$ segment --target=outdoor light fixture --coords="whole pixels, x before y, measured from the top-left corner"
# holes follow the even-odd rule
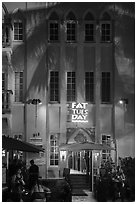
[[[126,98],[121,98],[119,101],[119,103],[123,106],[124,110],[125,113],[127,111],[128,99]]]
[[[126,104],[127,106],[128,102],[128,99],[126,98],[121,98],[119,101],[120,104]]]
[[[39,137],[40,133],[37,133],[37,116],[38,118],[37,113],[37,106],[43,103],[41,101],[40,99],[30,99],[25,103],[35,105],[35,134],[33,134],[34,136],[38,135]]]
[[[127,107],[128,103],[128,99],[126,98],[121,98],[119,101],[119,102],[123,107],[123,115],[124,129],[124,133],[122,134],[125,134],[125,129],[126,117],[125,119],[126,115]]]
[[[95,157],[96,162],[99,155],[98,151],[97,153],[96,151],[94,155]]]
[[[61,161],[65,161],[66,159],[66,151],[60,151],[60,157]]]

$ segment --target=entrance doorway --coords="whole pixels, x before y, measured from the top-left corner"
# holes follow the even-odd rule
[[[87,184],[87,188],[89,185],[89,187],[92,191],[92,171],[93,173],[92,167],[93,169],[92,164],[92,151],[88,151],[84,150],[83,151],[73,152],[71,152],[68,158],[68,167],[70,170],[70,179],[72,175],[74,178],[74,173],[75,175],[75,179],[78,180],[83,179],[83,183],[85,182]],[[78,182],[77,180],[76,182]],[[79,177],[76,177],[77,176]]]
[[[70,173],[81,174],[91,175],[92,173],[92,151],[88,151],[82,150],[84,151],[72,152],[70,154],[68,160],[68,168],[70,169]]]

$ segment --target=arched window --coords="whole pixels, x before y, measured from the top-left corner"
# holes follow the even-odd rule
[[[24,24],[25,17],[21,9],[17,8],[15,9],[14,9],[12,13],[13,15],[13,20],[12,18],[13,22],[12,20],[13,26],[13,41],[17,41],[22,42],[24,40],[25,30],[24,31],[25,27],[25,22]]]
[[[91,12],[89,12],[85,15],[84,19],[84,23],[85,29],[84,27],[85,35],[85,42],[94,42],[95,40],[95,26],[94,17]]]
[[[18,19],[19,20],[14,20],[14,27],[13,25],[14,31],[14,41],[23,41],[23,24],[22,20]]]
[[[49,18],[49,28],[48,26],[49,30],[48,28],[49,32],[48,31],[49,34],[49,41],[52,42],[57,42],[59,39],[59,18],[56,12],[54,12],[56,11],[52,12]]]
[[[101,42],[111,42],[112,40],[112,31],[111,16],[106,12],[104,12],[101,19]]]
[[[71,13],[70,11],[66,17],[66,41],[69,42],[75,42],[76,40],[76,18],[73,12],[71,10]]]

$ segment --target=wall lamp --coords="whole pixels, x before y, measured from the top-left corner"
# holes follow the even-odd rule
[[[38,118],[37,111],[37,106],[42,104],[41,100],[39,99],[30,99],[25,103],[35,105],[35,135],[34,133],[35,137],[37,134],[39,136],[41,134],[37,133],[37,116]]]
[[[126,104],[127,106],[128,102],[128,99],[126,98],[121,98],[119,101],[120,104]]]
[[[61,161],[65,161],[66,159],[66,151],[60,151],[60,157]]]

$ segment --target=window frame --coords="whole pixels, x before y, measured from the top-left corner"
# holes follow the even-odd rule
[[[95,28],[96,22],[92,20],[84,20],[84,42],[87,43],[95,43],[96,41],[96,29]],[[86,26],[87,24],[91,25],[92,23],[93,27],[93,40],[86,40]]]
[[[50,95],[49,93],[49,99],[50,103],[59,103],[60,101],[60,83],[59,79],[60,75],[59,74],[60,74],[58,70],[51,70],[50,73],[50,78],[49,91]],[[53,73],[54,71],[54,82],[55,83],[51,84],[51,73]],[[57,78],[58,82],[59,83],[56,82],[55,73],[58,73],[58,79]],[[51,85],[53,85],[54,86],[53,90],[51,90]],[[54,96],[52,96],[51,91],[53,91],[54,92]],[[55,91],[58,91],[58,94],[56,95],[55,96]],[[51,97],[55,98],[54,99],[54,100],[51,100]],[[58,100],[56,100],[55,101],[56,96]]]
[[[17,103],[23,103],[24,88],[23,85],[24,87],[24,72],[22,71],[15,71],[15,82],[14,80],[15,85],[14,83],[15,86],[14,91],[15,89],[14,102]],[[19,75],[18,79],[17,79],[19,82],[20,83],[16,83],[16,74],[17,72]],[[21,74],[22,72],[22,77],[20,76]],[[21,81],[22,78],[22,83]],[[22,85],[22,89],[21,87]],[[21,99],[22,97],[22,101]],[[17,88],[18,87],[20,88]]]
[[[19,19],[18,20],[14,20],[13,22],[13,41],[18,42],[23,42],[24,38],[24,28],[23,21]],[[18,24],[18,29],[17,27],[18,31],[18,35],[17,33],[18,39],[15,39],[15,24],[14,26],[15,23],[19,23],[17,24],[22,23],[22,33],[19,35],[19,26]],[[19,39],[19,36],[21,36],[22,36],[22,39]]]
[[[66,42],[69,43],[76,43],[77,41],[77,21],[75,20],[69,20],[67,19],[65,23],[66,23]],[[75,36],[74,34],[75,39],[74,40],[72,39],[68,40],[68,32],[67,34],[68,30],[68,26],[67,28],[68,24],[70,25],[74,24],[75,26]],[[71,31],[70,35],[72,36],[72,30],[71,29],[73,28],[70,29]]]
[[[48,41],[52,43],[58,43],[60,40],[60,24],[59,20],[49,20],[48,25]],[[51,33],[50,34],[51,29],[50,31],[50,26],[52,23],[55,24],[59,25],[58,26],[58,39],[56,40],[53,39],[53,40],[50,39]]]
[[[76,101],[76,72],[74,71],[69,71],[66,73],[67,83],[67,88],[66,99],[67,103],[74,102]],[[69,76],[71,83],[69,82],[68,84],[68,79],[69,81],[68,77],[68,73],[71,73],[71,79]],[[70,95],[69,97],[68,91],[72,92],[71,93]],[[68,89],[68,87],[70,84],[71,89]],[[72,98],[70,99],[72,100],[68,100],[68,97]],[[75,76],[74,77],[72,76],[73,72]],[[72,94],[73,90],[74,92],[74,94]],[[71,87],[75,86],[74,87],[74,88]],[[74,84],[73,82],[74,79]],[[74,101],[73,99],[74,96]]]
[[[112,22],[109,20],[101,20],[100,25],[100,42],[103,43],[111,43],[112,41]],[[104,25],[109,24],[110,26],[110,40],[102,40],[102,24],[106,24]],[[106,39],[106,34],[105,37]]]
[[[59,133],[54,133],[52,134],[51,132],[50,137],[50,142],[49,140],[50,143],[49,148],[50,146],[50,150],[49,153],[50,151],[49,160],[49,165],[52,167],[58,167],[59,165]],[[51,136],[55,137],[54,138],[52,141]],[[53,159],[51,159],[51,155],[53,155]],[[58,159],[56,159],[56,155],[58,155]],[[51,164],[51,161],[53,161],[53,164]],[[51,141],[53,144],[54,145],[51,145]],[[53,150],[55,151],[51,151],[51,149]],[[57,160],[57,165],[56,163]]]
[[[111,146],[111,135],[102,134],[102,139],[101,137],[102,143],[103,144],[107,144],[105,145]],[[102,150],[102,159],[103,161],[107,161],[108,157],[112,156],[111,155],[111,150]],[[106,137],[104,141],[103,137]],[[104,155],[104,159],[103,157]]]

